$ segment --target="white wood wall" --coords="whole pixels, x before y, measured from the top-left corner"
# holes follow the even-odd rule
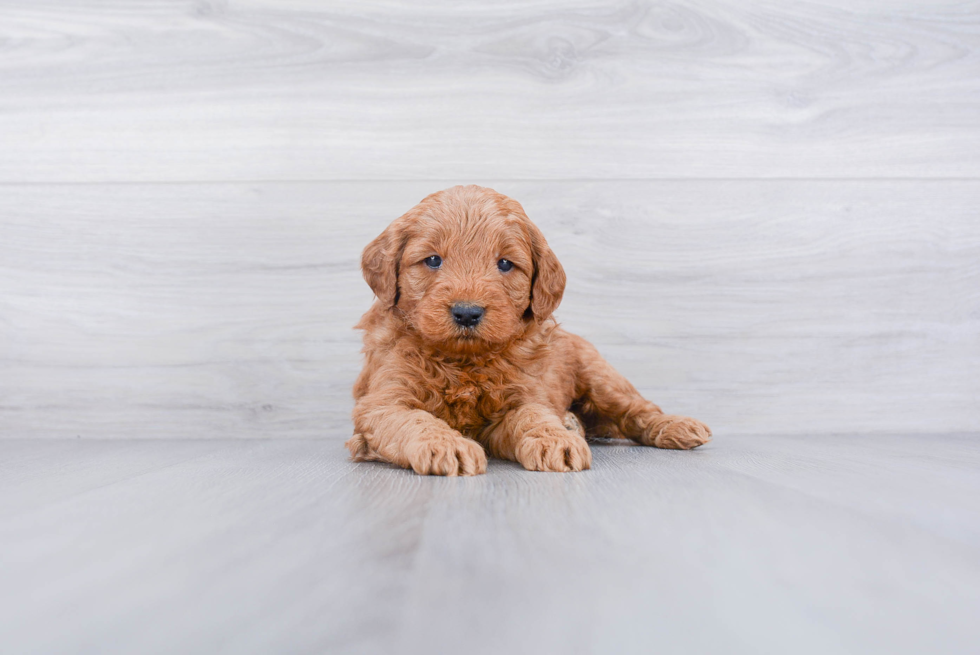
[[[545,231],[570,276],[559,316],[569,328],[588,337],[652,399],[669,410],[703,417],[718,433],[926,433],[976,431],[980,420],[980,2],[858,0],[818,2],[322,2],[310,0],[199,2],[85,0],[81,2],[0,2],[0,437],[346,437],[360,338],[351,328],[372,298],[356,267],[363,245],[425,194],[456,183],[483,183],[516,197]]]

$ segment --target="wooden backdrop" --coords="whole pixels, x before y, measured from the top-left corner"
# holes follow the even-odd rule
[[[588,337],[649,396],[672,412],[696,414],[721,434],[929,433],[977,430],[980,418],[980,11],[976,2],[853,0],[762,2],[517,1],[488,3],[279,0],[223,1],[0,2],[0,438],[300,437],[344,439],[349,433],[350,387],[359,366],[359,337],[351,328],[372,298],[358,271],[360,249],[386,225],[429,192],[458,183],[486,184],[517,198],[545,232],[568,272],[569,286],[558,315],[567,327]]]

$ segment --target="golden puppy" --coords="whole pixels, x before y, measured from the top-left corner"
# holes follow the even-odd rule
[[[710,440],[710,429],[698,420],[664,414],[658,406],[644,399],[587,341],[560,328],[551,315],[562,299],[566,274],[537,227],[531,223],[519,203],[492,190],[476,186],[458,186],[431,195],[393,223],[363,250],[362,273],[378,299],[356,327],[364,330],[365,367],[355,383],[354,436],[346,443],[355,461],[381,460],[428,475],[471,475],[485,472],[487,453],[521,463],[526,469],[542,471],[579,471],[590,467],[591,455],[585,434],[629,438],[642,444],[664,448],[691,449]]]

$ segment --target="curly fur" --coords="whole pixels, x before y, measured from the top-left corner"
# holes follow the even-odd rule
[[[690,449],[706,443],[712,435],[706,425],[694,419],[664,414],[658,406],[648,401],[585,340],[562,329],[551,316],[564,294],[565,273],[544,237],[517,202],[488,188],[462,185],[432,194],[396,221],[364,249],[361,271],[378,299],[356,326],[364,331],[365,366],[355,384],[354,435],[346,444],[355,461],[386,461],[422,474],[469,475],[485,472],[487,454],[516,461],[528,469],[543,471],[577,471],[590,468],[591,454],[585,435],[624,438],[660,448]],[[464,328],[454,322],[449,308],[459,301],[483,306],[486,314],[476,327]],[[442,267],[432,270],[424,261],[433,254],[442,257]],[[513,269],[501,273],[499,259],[512,261]]]

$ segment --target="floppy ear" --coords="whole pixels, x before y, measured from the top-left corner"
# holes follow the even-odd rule
[[[361,266],[363,277],[381,303],[387,308],[395,307],[398,300],[398,291],[397,282],[399,261],[405,240],[401,226],[401,221],[395,221],[385,231],[366,246],[362,254]]]
[[[540,322],[549,317],[558,306],[561,301],[566,281],[565,273],[560,263],[548,245],[541,231],[528,220],[527,224],[531,240],[534,271],[532,278],[531,301],[529,308],[535,319]]]

